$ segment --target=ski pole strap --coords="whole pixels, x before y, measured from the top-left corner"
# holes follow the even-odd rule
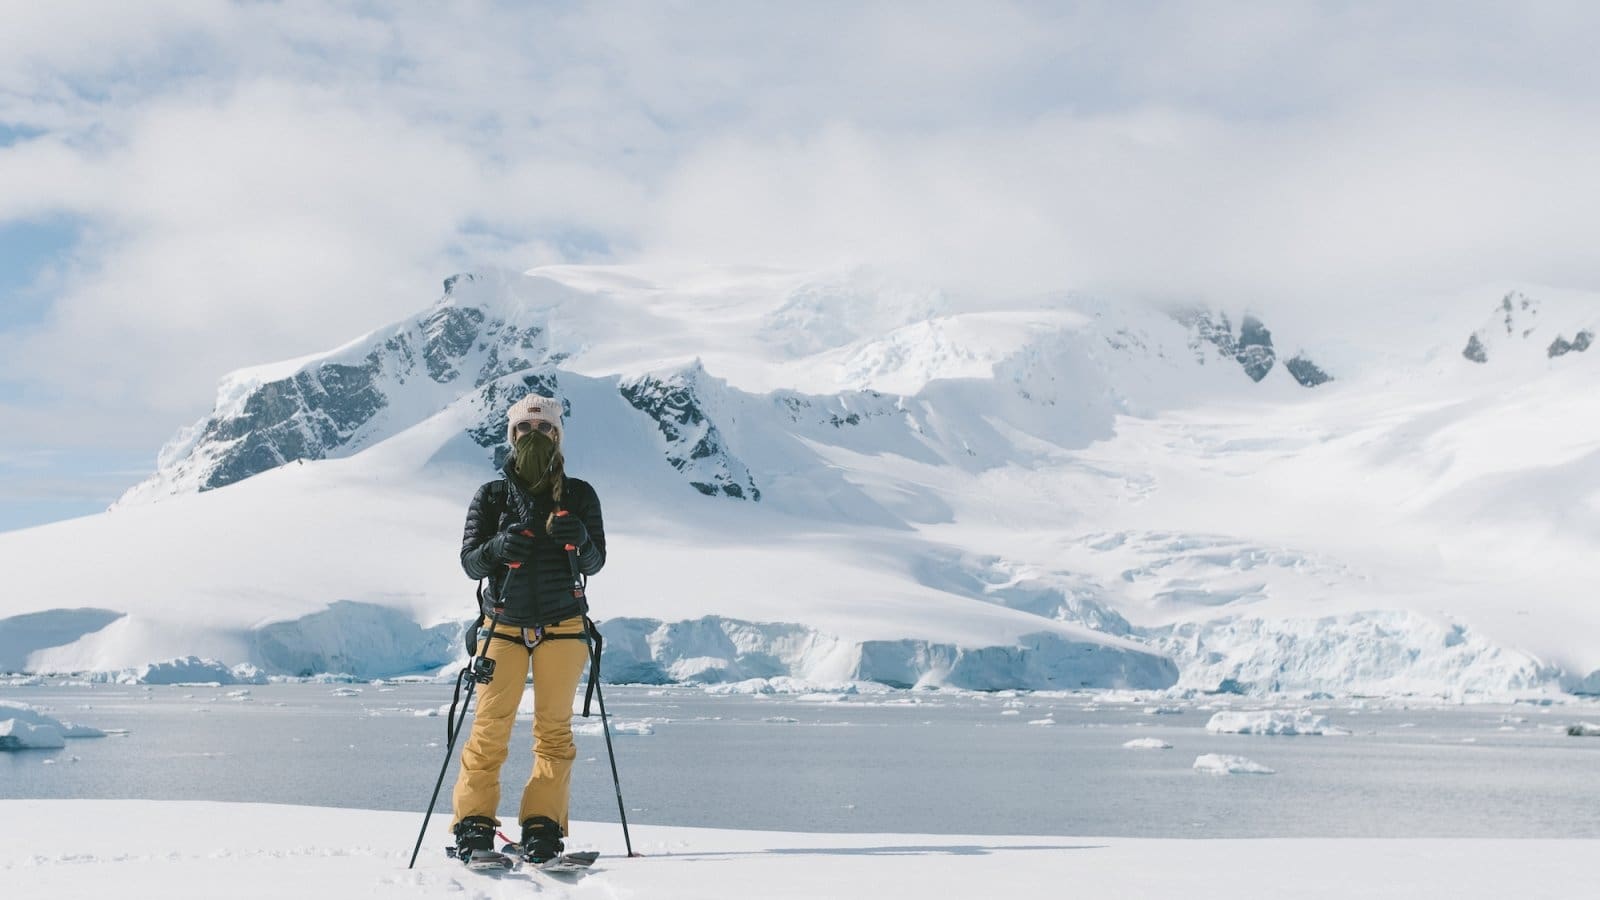
[[[603,646],[603,639],[597,625],[588,615],[584,616],[585,631],[590,641],[591,657],[591,663],[582,716],[586,718],[591,715],[591,705],[601,673],[601,657]]]
[[[455,741],[455,724],[456,713],[461,697],[462,685],[470,670],[464,667],[458,674],[456,681],[454,694],[446,722],[447,730],[447,744],[452,746]]]

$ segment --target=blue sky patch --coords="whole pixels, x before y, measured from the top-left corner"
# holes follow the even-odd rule
[[[0,222],[0,331],[41,321],[49,307],[51,297],[36,284],[40,275],[49,267],[64,260],[77,242],[82,227],[79,221],[65,217],[36,221]]]

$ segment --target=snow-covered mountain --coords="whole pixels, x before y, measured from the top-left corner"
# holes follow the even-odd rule
[[[162,450],[157,470],[104,515],[1,535],[0,670],[110,670],[193,654],[288,675],[332,671],[378,676],[454,665],[473,593],[455,559],[465,501],[503,455],[503,409],[529,391],[566,400],[569,471],[596,484],[605,505],[612,559],[590,589],[608,640],[608,676],[620,680],[731,680],[773,676],[980,687],[1482,692],[1600,689],[1600,611],[1582,574],[1600,533],[1600,453],[1593,298],[1529,289],[1442,300],[1342,334],[1297,333],[1243,310],[1167,309],[1067,295],[1007,303],[898,284],[861,271],[826,276],[761,270],[553,267],[452,277],[432,308],[323,354],[234,373],[223,380],[215,409]]]

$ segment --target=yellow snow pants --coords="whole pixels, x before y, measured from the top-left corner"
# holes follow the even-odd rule
[[[558,822],[564,835],[568,832],[570,774],[576,753],[571,726],[573,697],[590,653],[587,640],[551,636],[584,633],[583,617],[576,616],[545,628],[544,640],[531,648],[526,645],[533,631],[502,625],[495,630],[511,639],[481,637],[489,642],[488,656],[496,662],[492,683],[478,686],[475,713],[453,793],[454,824],[469,816],[485,816],[496,820],[500,796],[500,771],[508,756],[510,741],[527,674],[532,673],[535,717],[533,733],[534,764],[520,803],[517,823],[541,815]]]

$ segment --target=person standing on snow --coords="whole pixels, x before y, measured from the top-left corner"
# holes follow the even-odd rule
[[[529,395],[508,410],[507,435],[513,451],[504,464],[504,478],[485,483],[477,491],[467,512],[460,559],[467,576],[489,581],[479,595],[482,616],[472,652],[486,651],[495,664],[493,680],[482,687],[453,793],[454,831],[459,858],[469,861],[474,851],[492,852],[499,821],[500,779],[526,677],[531,673],[534,687],[534,767],[521,796],[518,815],[523,859],[537,864],[562,854],[567,833],[571,770],[576,753],[571,726],[573,697],[589,654],[586,626],[587,603],[581,577],[598,573],[607,558],[599,498],[588,482],[565,475],[561,400]]]

